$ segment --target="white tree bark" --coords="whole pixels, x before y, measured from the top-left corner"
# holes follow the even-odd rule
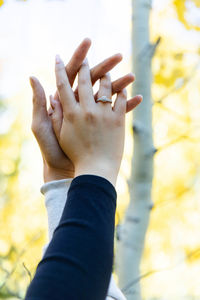
[[[151,62],[155,46],[150,44],[149,35],[149,18],[151,7],[151,0],[132,0],[133,14],[132,44],[133,46],[133,71],[136,75],[136,81],[133,86],[133,94],[143,94],[143,101],[135,111],[134,109],[133,118],[134,146],[134,153],[132,161],[132,168],[131,177],[129,181],[130,201],[125,217],[124,223],[119,228],[117,245],[116,266],[120,286],[128,300],[141,300],[140,281],[140,263],[143,251],[145,236],[148,226],[150,213],[152,208],[151,192],[153,172],[153,156],[155,152],[152,136],[152,110],[151,87],[152,78],[151,69]]]

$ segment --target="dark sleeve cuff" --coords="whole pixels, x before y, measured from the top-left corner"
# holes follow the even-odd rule
[[[70,188],[71,189],[75,188],[78,184],[78,186],[82,185],[90,187],[91,186],[96,186],[96,188],[100,189],[106,194],[107,194],[116,206],[116,204],[117,194],[115,188],[110,181],[109,181],[103,177],[95,175],[82,175],[75,177],[72,181]]]

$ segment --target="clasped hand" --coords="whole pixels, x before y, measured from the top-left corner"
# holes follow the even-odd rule
[[[86,55],[90,45],[90,41],[85,39],[76,51],[70,62],[66,68],[60,58],[57,55],[55,68],[57,87],[57,93],[50,100],[52,108],[48,113],[46,106],[46,99],[44,91],[37,78],[31,77],[31,85],[33,89],[33,116],[32,129],[40,146],[44,163],[44,179],[47,181],[72,177],[84,174],[92,174],[102,176],[109,180],[114,186],[115,184],[123,152],[125,127],[125,112],[131,110],[141,102],[142,98],[139,95],[126,102],[126,92],[124,89],[128,84],[134,80],[133,75],[129,74],[112,83],[107,72],[115,66],[121,59],[121,55],[116,55],[106,60],[102,63],[98,65],[90,71],[87,60],[83,61]],[[106,96],[111,99],[113,93],[117,93],[117,97],[113,107],[108,103],[95,102],[97,97]],[[98,94],[94,96],[92,86],[100,78],[100,86]],[[78,71],[78,87],[73,93],[72,86]]]

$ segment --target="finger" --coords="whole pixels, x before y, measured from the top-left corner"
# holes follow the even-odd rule
[[[96,66],[92,68],[90,72],[91,72],[91,77],[92,85],[94,85],[97,80],[98,80],[115,67],[122,59],[122,55],[120,54],[116,54],[106,59],[102,62]]]
[[[57,55],[56,58],[55,70],[56,78],[56,83],[59,96],[61,104],[62,104],[63,112],[64,113],[70,110],[73,110],[75,103],[75,98],[67,76],[63,61],[61,59],[59,55]]]
[[[111,79],[109,73],[108,73],[102,77],[100,81],[100,85],[98,94],[98,98],[101,98],[102,96],[106,96],[106,98],[111,99],[112,95],[110,94],[112,94]],[[112,110],[111,103],[108,102],[104,103],[103,103],[99,101],[98,104],[99,105],[106,107],[108,107],[109,106]]]
[[[113,82],[112,83],[112,95],[114,95],[114,94],[119,92],[123,89],[127,87],[130,83],[134,82],[135,78],[135,76],[131,73],[128,74],[120,78]],[[97,92],[94,97],[95,99],[96,100],[98,96]]]
[[[72,86],[76,77],[77,74],[83,62],[83,61],[86,57],[88,51],[91,45],[91,40],[87,38],[82,41],[82,42],[75,51],[71,59],[67,65],[66,68],[66,70],[71,87]]]
[[[126,105],[127,93],[125,89],[124,89],[118,93],[117,96],[113,109],[113,111],[117,113],[117,114],[124,115],[125,115],[126,111]]]
[[[52,124],[56,137],[59,139],[60,135],[61,127],[62,127],[63,115],[62,108],[60,102],[56,100],[51,96],[50,97],[50,101],[51,105],[53,108],[53,112],[51,116]]]
[[[83,61],[85,58],[91,45],[91,41],[89,38],[85,38],[78,47],[75,51],[72,57],[69,62],[65,67],[66,71],[69,81],[70,85],[73,86],[74,81],[79,70]],[[58,100],[58,93],[57,90],[53,98],[56,100]]]
[[[126,106],[126,113],[130,112],[131,111],[142,102],[143,98],[143,97],[142,95],[138,95],[136,96],[131,99],[127,101]]]
[[[94,67],[90,70],[92,85],[94,85],[97,80],[98,80],[115,67],[122,59],[122,55],[120,54],[116,54],[108,58],[99,64]],[[77,96],[78,92],[78,88],[75,89],[75,93]]]
[[[116,80],[112,83],[112,94],[118,93],[119,92],[123,89],[127,87],[130,83],[133,83],[135,79],[135,75],[131,73],[128,74]]]
[[[46,105],[46,98],[44,90],[38,79],[35,77],[30,77],[30,83],[32,88],[33,94],[33,121],[36,117],[42,118],[40,119],[48,118],[48,115]]]
[[[82,65],[78,74],[78,91],[80,103],[82,105],[86,108],[91,107],[95,105],[95,101],[94,101],[92,85],[91,80],[89,67],[87,59],[85,59]]]
[[[106,98],[111,98],[111,81],[110,74],[108,73],[106,74],[102,77],[100,81],[100,85],[98,93],[98,98],[104,96],[108,97]]]

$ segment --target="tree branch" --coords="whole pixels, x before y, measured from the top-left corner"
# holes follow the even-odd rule
[[[162,103],[158,102],[159,103],[155,102],[154,105],[159,105],[161,109],[165,110],[166,111],[172,115],[176,118],[177,118],[182,121],[185,122],[189,121],[188,120],[188,117],[180,114],[171,109],[167,107]]]
[[[22,263],[24,264],[22,264],[27,273],[29,277],[31,283],[32,277],[31,272],[29,270],[26,266],[24,262]]]
[[[152,58],[154,55],[157,48],[161,41],[161,37],[160,36],[154,44],[149,44],[151,43],[146,44],[146,45],[140,53],[138,53],[137,58],[139,60],[143,60],[147,58],[148,57]]]
[[[42,233],[42,231],[40,232],[33,236],[33,237],[22,250],[19,254],[14,264],[12,269],[6,276],[4,281],[0,286],[0,291],[3,288],[8,280],[12,275],[15,271],[19,262],[20,258],[27,252],[31,244],[31,243],[40,238],[40,237]]]
[[[185,87],[193,78],[196,74],[197,71],[200,66],[200,62],[196,64],[193,69],[190,75],[185,76],[182,80],[181,84],[177,86],[175,86],[168,92],[164,95],[158,100],[155,101],[154,104],[160,103],[164,102],[162,101],[168,97],[168,96],[172,94],[178,90],[179,90]]]
[[[151,56],[152,58],[154,56],[158,46],[159,46],[160,43],[162,38],[160,37],[159,36],[157,40],[153,45],[152,43]]]
[[[189,136],[188,132],[186,133],[185,133],[181,135],[175,139],[164,145],[158,148],[157,149],[156,153],[158,153],[158,152],[163,150],[170,146],[175,144],[179,142],[184,139],[190,141],[192,143],[199,143],[200,141],[200,137],[198,138],[193,138]]]
[[[122,292],[126,294],[131,294],[130,290],[133,286],[134,285],[142,279],[143,279],[152,275],[158,273],[166,271],[169,271],[174,269],[184,262],[187,259],[191,258],[192,256],[199,255],[200,257],[200,248],[197,249],[191,252],[183,259],[182,259],[173,266],[157,270],[152,270],[142,275],[133,281],[128,284],[123,288],[122,287]]]

